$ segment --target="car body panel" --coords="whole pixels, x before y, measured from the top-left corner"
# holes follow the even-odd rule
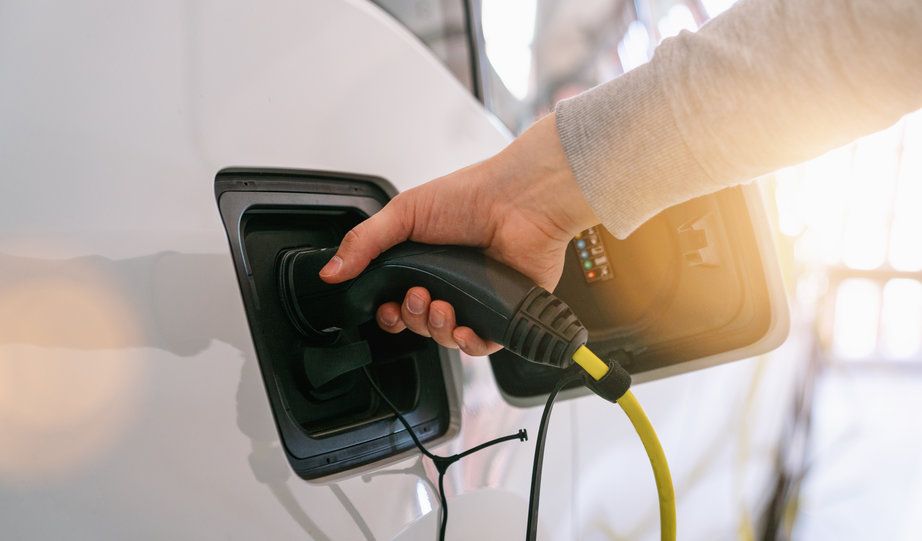
[[[0,518],[7,538],[132,539],[302,539],[430,539],[439,510],[434,468],[414,454],[374,471],[324,483],[305,482],[292,473],[282,453],[259,372],[213,188],[216,172],[231,166],[332,170],[382,176],[401,191],[499,151],[510,137],[414,37],[374,6],[360,1],[182,2],[172,0],[134,4],[14,2],[0,8],[0,162],[4,170],[0,238]],[[625,423],[611,407],[585,398],[560,404],[549,440],[545,486],[542,504],[542,524],[550,538],[567,538],[584,518],[573,504],[606,492],[595,484],[618,471],[647,468]],[[451,538],[504,539],[523,528],[533,443],[498,446],[453,465],[446,482],[452,511]],[[451,454],[518,428],[536,428],[540,410],[513,407],[500,396],[486,360],[461,356],[452,362],[463,391],[460,435],[436,449]],[[673,418],[690,404],[692,390],[716,384],[701,375],[672,379],[637,390],[659,427],[682,480],[689,445]],[[578,445],[634,449],[614,463],[591,452],[584,467]],[[595,415],[619,424],[617,440],[596,428]],[[653,479],[637,474],[638,493],[648,500]]]

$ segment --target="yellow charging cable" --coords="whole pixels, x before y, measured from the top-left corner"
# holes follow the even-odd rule
[[[631,391],[627,390],[617,401],[634,427],[644,447],[650,461],[653,471],[658,493],[660,515],[661,541],[675,541],[677,529],[676,522],[676,497],[670,471],[665,453],[654,429],[643,409]],[[581,346],[572,356],[573,361],[581,367],[595,380],[601,380],[609,371],[609,366],[585,346]]]

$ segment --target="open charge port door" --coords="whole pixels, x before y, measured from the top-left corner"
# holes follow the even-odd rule
[[[287,249],[305,247],[325,248],[338,245],[347,231],[389,201],[387,182],[377,178],[312,172],[225,170],[215,180],[216,197],[228,235],[247,316],[266,389],[286,455],[294,470],[304,479],[317,479],[392,457],[414,447],[411,439],[403,429],[394,434],[394,415],[373,391],[362,370],[354,370],[318,384],[311,383],[311,363],[341,363],[343,353],[339,342],[300,332],[291,322],[283,306],[279,290],[278,269],[279,254]],[[390,400],[398,406],[424,442],[448,438],[458,425],[453,417],[456,391],[450,377],[447,352],[423,337],[408,333],[393,335],[381,331],[373,321],[353,329],[343,329],[342,334],[367,343],[371,352],[370,372]]]
[[[761,353],[779,345],[787,333],[787,307],[765,217],[761,214],[761,201],[754,186],[731,188],[682,203],[661,212],[624,240],[617,240],[601,227],[590,228],[574,239],[567,251],[563,275],[554,293],[574,309],[589,332],[589,346],[603,358],[615,358],[631,373],[635,384]],[[492,371],[506,399],[521,406],[541,403],[560,376],[552,369],[526,362],[506,350],[490,355]]]

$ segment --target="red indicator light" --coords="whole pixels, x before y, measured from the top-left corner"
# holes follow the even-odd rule
[[[595,273],[594,271],[590,271],[587,273],[587,277],[591,279],[594,278],[595,278]]]

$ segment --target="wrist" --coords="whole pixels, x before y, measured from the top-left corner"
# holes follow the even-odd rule
[[[539,120],[494,158],[500,170],[500,178],[508,180],[509,196],[527,208],[544,212],[549,220],[571,237],[583,230],[600,223],[579,186],[568,161],[557,131],[555,113],[550,113]]]

